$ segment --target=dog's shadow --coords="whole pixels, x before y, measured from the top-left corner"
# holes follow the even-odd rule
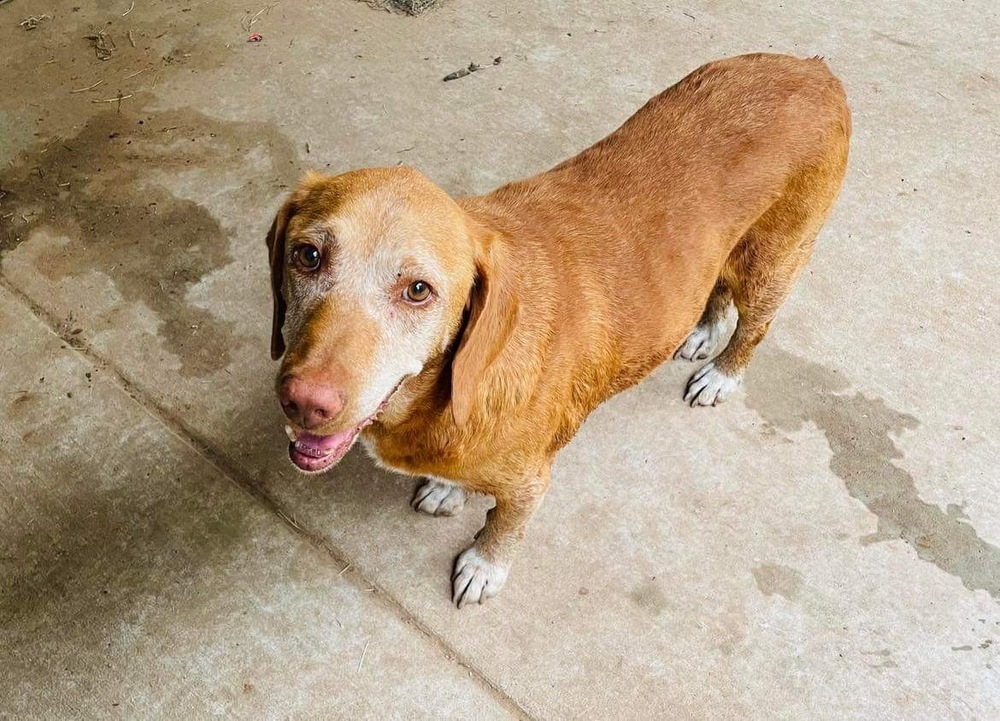
[[[202,645],[232,643],[233,625],[217,623],[221,610],[232,606],[233,579],[251,592],[247,603],[264,602],[273,590],[253,578],[268,571],[274,543],[255,545],[266,530],[264,513],[249,511],[247,501],[202,458],[188,452],[187,445],[167,434],[153,418],[141,416],[117,389],[101,388],[100,404],[120,423],[115,426],[93,413],[95,399],[67,375],[50,369],[43,390],[22,391],[22,409],[6,409],[0,451],[4,524],[0,532],[0,647],[5,650],[0,685],[17,694],[0,694],[0,714],[31,715],[34,702],[46,707],[55,688],[82,685],[93,690],[87,705],[118,699],[127,710],[129,691],[121,682],[126,658],[145,655],[158,644],[171,642],[175,654],[195,653]],[[174,628],[199,617],[200,639]]]

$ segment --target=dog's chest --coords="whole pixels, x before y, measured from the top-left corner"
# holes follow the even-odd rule
[[[440,455],[431,453],[421,453],[417,448],[411,447],[405,448],[393,439],[375,436],[364,433],[360,439],[362,445],[371,458],[381,467],[397,473],[413,476],[431,476],[446,480],[455,480],[450,478],[446,464],[442,463]]]

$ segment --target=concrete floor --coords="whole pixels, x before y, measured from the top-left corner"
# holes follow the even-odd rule
[[[246,26],[262,4],[154,2],[70,2],[14,0],[0,7],[0,253],[0,718],[360,718],[999,718],[1000,710],[1000,496],[997,492],[1000,312],[997,189],[1000,185],[1000,20],[995,2],[808,3],[662,2],[564,3],[552,0],[454,1],[415,19],[348,2],[280,3],[253,23],[263,42],[248,44]],[[381,472],[357,449],[325,477],[298,477],[287,463],[267,352],[270,305],[263,237],[280,198],[303,170],[412,163],[453,193],[474,193],[551,165],[610,131],[651,95],[708,59],[755,50],[824,55],[844,81],[854,108],[855,142],[846,186],[809,266],[751,366],[744,393],[722,407],[691,411],[680,400],[689,365],[673,363],[599,409],[557,460],[553,486],[501,597],[459,613],[448,601],[449,565],[483,521],[484,498],[453,519],[427,518],[408,509],[413,482]],[[103,62],[84,35],[110,33],[118,49]],[[472,61],[489,67],[453,83],[440,78]],[[18,26],[29,9],[46,17],[31,31]]]

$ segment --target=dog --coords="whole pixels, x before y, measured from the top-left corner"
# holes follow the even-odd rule
[[[325,471],[343,457],[359,437],[380,466],[422,478],[412,502],[414,509],[433,515],[454,515],[473,492],[496,499],[472,545],[455,559],[451,599],[460,607],[492,598],[506,582],[515,548],[549,487],[551,461],[598,404],[637,383],[666,359],[707,360],[725,335],[727,310],[734,304],[739,318],[726,347],[690,377],[683,397],[692,406],[715,406],[738,388],[748,362],[813,249],[815,239],[839,192],[848,159],[852,120],[843,87],[822,60],[756,53],[708,63],[656,96],[609,136],[547,172],[508,184],[484,196],[454,199],[413,168],[364,168],[329,177],[309,172],[279,210],[267,237],[273,293],[272,358],[281,360],[275,387],[288,424],[290,460],[308,474]]]

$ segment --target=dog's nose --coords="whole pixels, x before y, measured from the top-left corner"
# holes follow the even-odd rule
[[[311,429],[324,424],[338,415],[344,407],[343,393],[337,389],[327,385],[311,382],[293,376],[285,379],[280,386],[279,397],[282,408],[289,419],[306,429]]]

